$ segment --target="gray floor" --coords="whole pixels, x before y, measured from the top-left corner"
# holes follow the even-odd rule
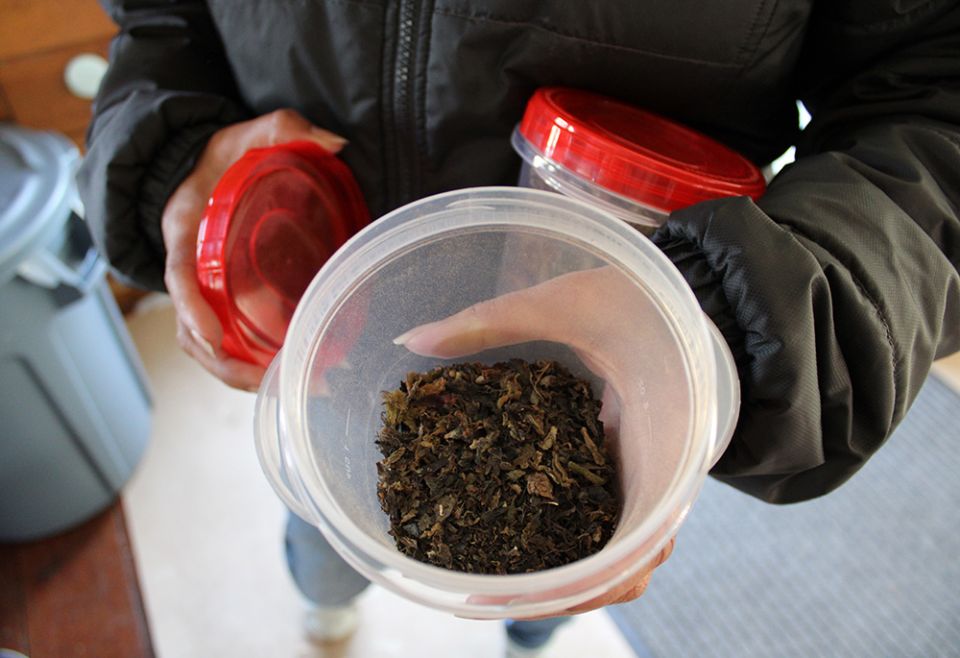
[[[872,460],[844,486],[822,499],[785,507],[767,505],[710,480],[679,534],[674,555],[656,573],[644,598],[608,609],[641,657],[811,657],[960,656],[960,444],[960,397],[939,381],[931,377],[902,425]]]

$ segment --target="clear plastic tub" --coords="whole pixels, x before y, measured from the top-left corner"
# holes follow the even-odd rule
[[[523,118],[512,135],[512,145],[523,161],[519,182],[521,186],[554,191],[595,205],[648,234],[664,223],[672,211],[708,199],[729,196],[759,197],[766,187],[762,172],[743,156],[697,131],[655,114],[606,97],[576,89],[549,87],[537,90],[529,101]]]
[[[411,600],[471,618],[499,618],[554,614],[603,594],[634,574],[669,542],[695,499],[710,467],[726,446],[737,417],[736,371],[729,351],[705,317],[679,272],[648,239],[608,213],[562,195],[529,188],[473,188],[426,198],[392,212],[358,233],[325,264],[306,292],[292,320],[283,349],[268,370],[258,396],[255,422],[259,457],[268,479],[289,508],[318,527],[349,563],[367,578]],[[425,371],[443,361],[417,355],[392,340],[416,326],[446,318],[480,301],[543,284],[567,283],[584,277],[603,285],[540,307],[553,316],[543,323],[545,340],[528,340],[455,359],[490,363],[511,357],[559,359],[576,374],[590,379],[620,423],[607,421],[608,438],[614,441],[625,505],[616,534],[599,553],[565,566],[529,574],[500,576],[459,573],[422,563],[400,553],[388,533],[388,518],[378,504],[376,462],[383,458],[374,442],[381,423],[381,391],[395,388],[408,371]],[[536,248],[527,255],[510,247],[517,240]],[[531,254],[552,254],[530,266]],[[576,309],[584,304],[597,314],[580,314]],[[565,344],[564,331],[581,337]]]

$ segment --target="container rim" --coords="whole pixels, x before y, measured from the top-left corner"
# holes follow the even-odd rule
[[[511,134],[511,144],[514,150],[526,164],[539,174],[553,188],[565,195],[595,205],[599,205],[601,209],[634,226],[642,229],[651,230],[658,228],[670,216],[670,210],[635,199],[602,186],[577,172],[550,158],[522,133],[518,124]]]

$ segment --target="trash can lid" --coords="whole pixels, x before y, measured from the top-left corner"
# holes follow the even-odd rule
[[[12,277],[20,263],[36,249],[44,245],[64,224],[69,216],[75,193],[74,176],[80,153],[67,138],[55,133],[38,131],[0,122],[0,285]]]

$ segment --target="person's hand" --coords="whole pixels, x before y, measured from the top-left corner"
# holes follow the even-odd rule
[[[656,372],[658,368],[670,368],[666,355],[656,347],[665,343],[663,323],[656,318],[660,314],[647,294],[620,272],[612,268],[605,267],[571,273],[473,305],[447,318],[413,328],[393,341],[413,352],[428,357],[457,358],[494,348],[536,340],[556,341],[570,346],[590,370],[605,380],[601,417],[608,437],[617,451],[624,497],[624,518],[646,493],[666,484],[654,480],[666,476],[650,472],[649,464],[643,463],[641,434],[647,429],[638,416],[647,402],[642,374]],[[653,571],[669,557],[674,543],[671,538],[655,556],[640,565],[634,565],[632,575],[601,596],[559,614],[575,614],[637,598],[645,591]],[[664,382],[678,378],[663,377]],[[682,390],[674,395],[687,395]]]
[[[631,576],[609,591],[600,596],[568,609],[560,614],[567,615],[573,615],[591,611],[609,605],[624,603],[634,600],[643,595],[648,586],[655,569],[664,563],[670,556],[674,547],[675,539],[671,538],[668,542],[654,558],[640,568]],[[536,619],[541,617],[529,618]]]
[[[168,200],[162,216],[161,225],[164,243],[167,252],[164,281],[175,307],[177,318],[177,335],[180,346],[207,370],[232,387],[255,391],[264,373],[263,368],[229,356],[221,349],[223,330],[216,315],[201,294],[197,280],[196,263],[197,237],[203,211],[216,185],[226,170],[249,149],[300,140],[312,140],[331,152],[338,152],[346,142],[343,138],[312,125],[293,110],[279,110],[266,115],[221,129],[211,137],[192,172],[182,182]]]

